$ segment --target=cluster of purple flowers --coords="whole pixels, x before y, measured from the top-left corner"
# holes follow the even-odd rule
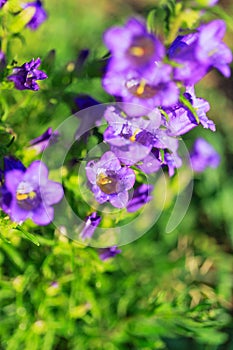
[[[162,168],[166,168],[171,177],[182,164],[182,160],[179,154],[179,137],[198,126],[215,131],[215,124],[206,115],[210,108],[209,103],[195,94],[195,85],[211,70],[215,68],[226,77],[230,77],[231,52],[223,41],[226,28],[224,21],[216,20],[200,26],[187,34],[181,30],[172,44],[168,48],[153,33],[149,32],[143,20],[131,17],[123,27],[113,27],[105,32],[104,41],[111,54],[102,81],[103,88],[116,99],[118,103],[107,107],[103,113],[107,126],[103,135],[104,142],[109,146],[109,150],[98,160],[91,160],[86,165],[86,173],[89,186],[99,204],[109,203],[116,208],[125,209],[129,214],[137,211],[152,199],[153,185],[136,182],[136,172],[142,172],[146,175],[158,172]],[[3,169],[0,170],[0,206],[10,217],[14,221],[20,223],[29,218],[39,225],[47,225],[53,220],[54,212],[53,206],[63,198],[63,190],[61,185],[48,179],[48,170],[45,164],[40,161],[35,161],[26,169],[20,161],[5,156]],[[46,73],[38,69],[41,63],[40,57],[18,66],[14,66],[12,73],[8,78],[17,90],[39,90],[38,80],[47,79]],[[218,166],[220,159],[216,151],[204,139],[199,139],[195,142],[190,159],[190,166],[197,172],[202,172],[205,168]],[[35,13],[25,27],[35,31],[48,17],[40,0],[24,4],[22,9],[33,8]],[[37,154],[42,152],[60,136],[50,128],[42,135],[30,141],[30,148],[35,150]],[[96,211],[86,217],[80,237],[83,240],[91,239],[97,227],[101,222],[101,217]],[[75,101],[79,110],[99,103],[91,98],[78,96]],[[113,257],[121,251],[114,246],[100,250],[100,258],[104,260]],[[82,132],[83,125],[97,125],[100,118],[97,114],[94,119],[87,122],[82,120],[76,134],[77,139]],[[6,56],[0,51],[0,65],[6,67]],[[7,0],[1,0],[0,9],[4,6]],[[217,1],[208,1],[212,7]]]
[[[225,32],[225,23],[221,20],[215,20],[207,24],[203,24],[195,30],[185,34],[181,31],[178,36],[168,48],[152,33],[148,32],[145,24],[141,19],[132,18],[122,27],[113,27],[104,34],[104,41],[110,52],[110,56],[102,82],[104,89],[121,103],[106,108],[104,117],[108,124],[103,136],[104,140],[111,149],[103,155],[99,161],[90,161],[85,168],[90,187],[97,201],[101,204],[107,201],[117,208],[125,208],[129,212],[134,212],[150,200],[153,186],[146,184],[137,184],[135,180],[135,170],[139,170],[147,174],[156,172],[163,167],[167,167],[170,177],[183,164],[178,152],[179,146],[179,137],[199,125],[215,132],[215,124],[206,115],[210,108],[209,103],[202,98],[196,97],[194,84],[200,81],[211,69],[216,68],[225,76],[229,78],[230,72],[229,64],[232,60],[231,50],[222,42]],[[207,166],[216,167],[219,163],[219,156],[213,148],[204,140],[198,138],[191,155],[191,165],[195,171],[199,172],[204,170]],[[88,218],[89,226],[85,225],[85,236],[91,237],[101,221]],[[135,186],[136,188],[131,199],[127,192]]]

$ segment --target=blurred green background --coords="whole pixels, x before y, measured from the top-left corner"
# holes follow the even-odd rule
[[[184,140],[189,148],[197,136],[204,136],[221,155],[222,160],[218,170],[209,169],[195,177],[193,198],[183,222],[170,235],[164,232],[173,202],[172,183],[170,190],[170,202],[155,227],[140,239],[122,248],[122,253],[114,259],[104,263],[100,261],[96,250],[73,242],[56,231],[52,225],[43,228],[27,223],[23,228],[36,236],[35,244],[14,228],[1,213],[0,237],[0,349],[9,350],[69,350],[124,350],[128,349],[143,350],[161,349],[168,350],[233,350],[232,297],[233,187],[232,183],[233,169],[233,130],[232,79],[225,79],[216,72],[210,72],[197,87],[197,96],[207,99],[212,107],[207,116],[215,121],[217,129],[216,134],[198,127],[185,136]],[[16,92],[13,97],[3,90],[2,95],[9,105],[8,118],[9,127],[16,138],[11,151],[27,164],[35,157],[25,150],[29,140],[40,135],[49,126],[56,127],[71,114],[70,100],[78,93],[87,93],[104,103],[112,99],[102,90],[98,70],[86,70],[84,75],[80,74],[70,80],[68,63],[76,61],[79,51],[87,48],[91,50],[88,62],[92,66],[107,53],[102,40],[102,33],[111,25],[124,23],[127,17],[137,14],[145,15],[159,2],[134,0],[128,1],[117,0],[113,1],[101,0],[97,3],[90,0],[48,0],[43,3],[50,17],[36,32],[24,31],[26,44],[15,38],[10,45],[10,60],[16,59],[20,64],[32,58],[41,57],[49,76],[41,85],[41,90],[36,94],[30,91]],[[225,40],[232,49],[232,34],[233,4],[229,1],[219,1],[220,5],[227,15],[228,31]],[[205,20],[218,17],[213,11],[204,15]],[[71,182],[68,194],[75,201],[75,194]],[[48,52],[54,49],[56,53],[54,61],[51,53],[48,59]],[[68,174],[67,185],[71,181]]]

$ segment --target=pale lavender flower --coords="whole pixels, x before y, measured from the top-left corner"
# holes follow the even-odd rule
[[[168,54],[171,59],[179,63],[178,67],[174,68],[174,79],[183,81],[187,85],[192,85],[197,82],[213,68],[217,69],[226,77],[230,77],[230,69],[229,65],[232,60],[232,52],[222,40],[225,34],[226,28],[225,21],[217,19],[209,23],[201,25],[195,32],[187,35],[183,35],[178,36],[169,49]]]
[[[101,221],[101,217],[95,212],[93,212],[93,213],[86,217],[84,226],[80,234],[81,239],[83,239],[84,240],[92,237],[96,228],[100,223]]]
[[[201,98],[196,97],[194,88],[195,87],[191,86],[187,88],[184,94],[185,99],[189,102],[191,107],[195,110],[196,115],[194,115],[191,109],[190,109],[181,102],[179,102],[173,106],[168,108],[164,108],[164,110],[167,114],[168,120],[164,117],[163,120],[165,125],[169,131],[170,135],[177,136],[182,135],[186,133],[200,124],[205,128],[212,130],[210,131],[215,131],[215,125],[213,121],[209,120],[206,114],[210,108],[209,103],[205,100]]]
[[[113,152],[110,151],[103,154],[99,161],[89,161],[86,167],[86,171],[87,177],[92,186],[91,187],[96,199],[99,203],[103,203],[109,201],[114,207],[121,208],[126,207],[128,200],[128,191],[133,187],[135,180],[135,176],[134,171],[126,166],[122,167],[120,162]]]
[[[121,101],[143,106],[150,109],[160,106],[170,106],[177,103],[179,91],[175,83],[172,81],[171,76],[172,68],[168,65],[160,63],[152,68],[154,69],[148,69],[142,73],[138,72],[135,70],[129,69],[123,72],[117,72],[113,70],[108,70],[102,81],[103,86],[106,91],[112,95],[119,97],[123,100]]]
[[[155,110],[150,113],[144,118],[126,118],[120,113],[122,112],[111,106],[106,109],[104,116],[108,122],[109,126],[104,133],[104,140],[111,145],[111,149],[122,162],[127,165],[132,165],[144,159],[150,152],[153,146],[154,137],[153,133],[158,129],[161,123],[161,116],[159,111]]]
[[[197,172],[202,172],[208,167],[214,168],[218,167],[218,166],[220,162],[220,156],[216,151],[211,144],[209,144],[206,140],[202,138],[198,138],[195,142],[190,156],[191,165],[194,171]]]

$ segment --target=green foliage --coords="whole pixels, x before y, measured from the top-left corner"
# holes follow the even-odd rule
[[[136,349],[150,348],[166,349],[167,338],[193,337],[201,344],[217,345],[223,343],[228,336],[220,330],[229,322],[229,317],[224,309],[226,292],[230,293],[230,285],[226,285],[222,275],[225,268],[225,277],[229,279],[230,261],[214,241],[198,233],[195,238],[185,234],[178,237],[175,233],[167,236],[160,235],[155,239],[149,235],[131,245],[124,247],[122,256],[117,257],[115,261],[102,264],[93,248],[87,248],[69,240],[58,232],[53,235],[51,228],[44,230],[42,237],[37,237],[40,244],[39,248],[26,240],[13,229],[6,236],[9,242],[1,241],[1,283],[0,304],[1,308],[0,335],[2,344],[5,349],[29,348],[33,339],[34,349],[61,349],[65,341],[65,348],[105,349],[109,348],[124,349],[128,344]],[[211,249],[206,249],[211,244]],[[19,257],[24,256],[24,261]]]

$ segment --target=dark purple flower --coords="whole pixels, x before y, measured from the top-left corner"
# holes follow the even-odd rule
[[[104,116],[108,122],[109,126],[104,133],[104,141],[109,143],[111,145],[111,149],[122,162],[127,165],[132,165],[145,158],[150,152],[153,146],[154,137],[153,133],[161,125],[161,116],[159,111],[157,110],[152,111],[146,118],[127,118],[122,115],[121,112],[112,106],[111,106],[106,109]]]
[[[10,192],[7,189],[5,185],[6,184],[1,184],[0,187],[0,209],[1,207],[3,211],[8,214],[10,210],[10,206],[12,198],[12,196]]]
[[[92,214],[86,217],[85,224],[83,228],[81,233],[80,234],[81,239],[83,239],[84,240],[92,237],[96,228],[100,223],[101,221],[101,217],[96,214],[98,213],[94,212]]]
[[[6,173],[9,171],[18,169],[19,170],[23,172],[27,171],[26,170],[25,166],[23,165],[21,161],[13,157],[9,156],[10,157],[4,157],[3,165],[3,169],[4,170],[0,169],[0,183],[1,181],[0,190],[0,207],[7,213],[9,213],[10,209],[11,199],[12,201],[12,195],[6,187],[5,183],[4,182]]]
[[[8,213],[13,221],[18,222],[22,222],[29,218],[31,218],[37,225],[47,225],[53,220],[54,214],[54,209],[52,205],[57,203],[63,198],[63,190],[61,185],[48,179],[48,170],[44,163],[40,161],[35,161],[24,171],[17,169],[9,171],[5,174],[5,185],[7,189],[11,194],[12,197]]]
[[[5,55],[1,50],[0,53],[0,70],[2,71],[6,66],[6,59]]]
[[[104,154],[98,162],[91,161],[87,164],[86,169],[87,178],[92,185],[92,190],[94,194],[96,199],[99,203],[103,203],[109,201],[114,207],[121,208],[126,207],[128,200],[128,191],[133,187],[135,180],[135,175],[133,170],[125,166],[121,167],[120,161],[118,159],[115,154],[109,151]]]
[[[35,8],[35,12],[33,16],[29,22],[28,21],[27,27],[31,29],[32,30],[36,30],[47,18],[48,17],[46,12],[43,7],[42,2],[43,1],[37,0],[36,1],[27,3],[24,7],[24,8],[33,7]]]
[[[81,94],[76,97],[75,97],[74,101],[77,107],[77,109],[73,110],[73,113],[75,113],[83,109],[84,109],[100,104],[100,102],[99,102],[90,96]]]
[[[40,136],[30,141],[30,145],[29,149],[31,149],[35,150],[37,154],[41,153],[48,147],[58,141],[59,133],[58,131],[53,132],[52,128],[50,127]]]
[[[121,250],[116,247],[118,246],[111,246],[113,247],[104,248],[100,249],[99,252],[99,256],[102,261],[104,261],[110,258],[116,257],[114,256],[121,253]]]
[[[26,171],[26,168],[19,159],[9,156],[5,157],[4,158],[4,174],[5,174],[9,171],[18,169],[24,172]]]
[[[39,90],[39,86],[36,82],[36,80],[43,80],[47,78],[47,76],[44,72],[37,69],[41,63],[40,57],[35,60],[33,59],[29,62],[24,63],[23,65],[19,67],[15,67],[13,70],[13,74],[8,77],[8,80],[13,81],[16,89],[21,90],[29,89],[34,91]]]
[[[174,69],[174,79],[183,81],[187,85],[192,85],[199,81],[211,68],[217,68],[224,76],[229,77],[230,73],[229,63],[232,61],[232,54],[229,48],[222,42],[226,29],[225,21],[220,20],[215,20],[211,22],[200,26],[195,33],[182,36],[183,35],[178,36],[169,49],[168,54],[171,59],[179,63],[179,66]]]
[[[127,209],[128,212],[134,212],[141,208],[144,205],[149,202],[153,197],[149,194],[152,192],[153,188],[153,186],[151,185],[143,184],[141,185],[135,189],[132,199],[128,202]]]
[[[2,8],[7,1],[8,0],[0,0],[0,8]]]
[[[104,41],[111,53],[111,57],[109,61],[108,70],[113,70],[116,72],[127,70],[129,69],[142,70],[155,65],[155,62],[161,61],[165,54],[165,49],[161,42],[153,35],[148,32],[145,23],[134,18],[130,18],[124,27],[115,27],[108,29],[104,36]]]
[[[159,106],[169,106],[175,104],[178,99],[178,89],[175,83],[171,81],[171,74],[172,68],[166,64],[160,63],[153,67],[153,69],[149,69],[141,73],[140,73],[135,70],[129,69],[123,72],[117,72],[113,70],[108,70],[102,81],[103,86],[108,93],[121,98],[123,102],[127,102],[146,107],[152,109]]]
[[[84,139],[87,139],[91,130],[96,126],[99,126],[105,110],[106,106],[102,104],[90,96],[89,95],[85,95],[79,94],[74,100],[75,103],[77,107],[73,109],[73,113],[80,112],[75,115],[80,119],[80,123],[75,135],[77,141],[80,137],[84,137]]]
[[[220,162],[220,156],[212,146],[213,145],[209,144],[205,139],[199,138],[195,141],[190,157],[191,165],[194,171],[197,172],[202,172],[208,167],[214,168],[218,167],[218,166]]]
[[[181,102],[179,102],[173,106],[163,110],[167,113],[168,121],[164,116],[164,125],[169,129],[170,135],[177,136],[182,135],[186,133],[192,129],[200,124],[205,128],[209,128],[210,130],[215,131],[215,125],[212,121],[207,118],[206,114],[210,108],[209,103],[205,100],[201,98],[197,98],[195,95],[194,87],[189,86],[191,87],[187,87],[186,91],[184,94],[185,99],[187,100],[196,112],[196,117],[190,109]]]
[[[77,59],[75,63],[75,69],[77,73],[81,73],[83,68],[83,66],[87,59],[90,53],[90,50],[88,49],[84,49],[80,51],[78,55]]]

